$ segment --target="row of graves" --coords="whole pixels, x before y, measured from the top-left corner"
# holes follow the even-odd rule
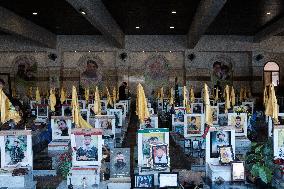
[[[120,184],[119,188],[130,188],[131,184],[130,173],[130,148],[122,148],[122,144],[128,128],[129,116],[130,100],[125,100],[116,102],[111,109],[107,108],[107,100],[101,100],[101,115],[95,115],[93,110],[94,102],[92,101],[79,100],[80,108],[80,113],[83,119],[90,124],[93,128],[75,128],[75,124],[72,121],[72,114],[71,99],[67,99],[62,105],[61,112],[55,116],[49,116],[55,113],[50,111],[48,100],[43,100],[39,103],[35,101],[30,101],[30,107],[32,115],[36,117],[35,126],[44,124],[51,125],[52,140],[48,145],[48,156],[52,158],[52,170],[45,170],[49,173],[43,173],[49,175],[51,172],[56,174],[58,170],[63,157],[71,169],[67,168],[68,174],[64,175],[68,178],[60,184],[58,188],[116,188]],[[33,131],[29,130],[9,130],[0,132],[1,153],[0,187],[11,188],[36,188],[36,184],[33,173],[39,170],[33,170],[33,152],[32,147],[34,142]]]
[[[250,148],[251,142],[247,137],[247,129],[249,126],[251,116],[253,112],[255,99],[248,99],[244,102],[240,102],[232,108],[227,111],[225,109],[225,102],[216,102],[210,99],[210,103],[212,110],[213,126],[209,127],[205,124],[205,113],[203,99],[196,97],[194,102],[190,104],[190,110],[187,110],[187,107],[171,107],[169,104],[169,99],[163,99],[163,101],[159,102],[158,111],[162,114],[172,112],[172,130],[170,135],[175,142],[191,160],[191,173],[204,177],[204,179],[198,179],[203,183],[194,183],[197,185],[202,184],[206,189],[206,186],[217,187],[217,188],[221,186],[214,186],[220,182],[235,182],[240,185],[245,185],[245,162],[244,162],[246,154]]]

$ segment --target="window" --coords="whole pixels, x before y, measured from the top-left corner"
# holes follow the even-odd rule
[[[267,62],[264,67],[264,82],[265,86],[270,85],[268,84],[272,83],[275,85],[273,86],[278,86],[279,84],[280,73],[278,64],[274,62]]]

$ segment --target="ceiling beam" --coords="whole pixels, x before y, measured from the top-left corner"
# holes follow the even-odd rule
[[[65,0],[74,7],[74,8],[81,14],[83,10],[86,14],[82,14],[89,22],[105,36],[114,43],[117,47],[122,48],[124,48],[125,38],[125,36],[123,32],[106,8],[102,2],[101,0]]]
[[[0,30],[1,30],[7,33],[14,34],[33,41],[45,47],[52,48],[56,48],[56,35],[49,31],[41,27],[22,17],[21,17],[7,9],[2,7],[0,7]]]
[[[256,33],[254,37],[254,42],[258,43],[269,38],[278,34],[282,32],[284,32],[284,16],[283,16],[276,21],[268,25]]]
[[[188,39],[188,48],[193,49],[196,45],[202,36],[206,31],[207,29],[214,20],[223,7],[227,1],[228,0],[201,0],[199,4],[196,12],[193,19],[187,35]]]

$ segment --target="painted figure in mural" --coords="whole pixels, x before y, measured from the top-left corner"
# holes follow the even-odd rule
[[[98,70],[99,70],[99,68],[97,62],[93,60],[88,60],[86,66],[85,70],[83,71],[81,75],[81,79],[83,86],[90,86],[98,84],[99,80],[100,82],[102,77],[101,75]]]
[[[122,170],[124,169],[126,165],[125,161],[125,157],[123,153],[119,151],[119,153],[118,151],[115,158],[116,162],[114,165],[114,166],[117,172],[118,171]]]
[[[119,88],[119,100],[127,100],[127,93],[126,95],[127,83],[126,82],[122,82],[121,86]]]
[[[23,149],[20,146],[20,141],[17,139],[14,140],[14,145],[9,149],[10,153],[11,162],[10,160],[9,165],[14,165],[18,163],[18,162],[22,162],[22,161],[25,157]]]
[[[230,85],[231,83],[231,68],[227,65],[219,61],[215,61],[213,64],[213,69],[211,77],[212,83],[213,81],[214,88],[217,88],[217,86],[219,90],[222,90],[223,88],[226,84]]]
[[[98,159],[98,152],[96,147],[91,144],[92,142],[92,140],[91,135],[84,135],[83,146],[79,147],[76,154],[77,158],[77,160],[82,161],[97,161]]]

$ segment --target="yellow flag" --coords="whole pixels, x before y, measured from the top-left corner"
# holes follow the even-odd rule
[[[64,88],[61,88],[61,92],[60,97],[61,104],[63,104],[66,100],[66,94]]]
[[[215,94],[215,99],[214,97],[215,102],[217,102],[219,98],[219,90],[217,86]]]
[[[89,100],[90,91],[89,93],[89,88],[85,88],[85,99],[87,104]]]
[[[228,109],[230,109],[230,98],[229,87],[227,84],[224,91],[225,105],[225,109],[227,113]]]
[[[271,84],[269,86],[269,95],[265,111],[265,115],[268,116],[269,116],[273,119],[274,123],[278,123],[278,108],[277,99],[275,93],[274,86],[275,85]]]
[[[232,107],[235,106],[236,102],[235,101],[235,91],[233,85],[231,88],[230,98],[232,106]]]
[[[246,100],[247,98],[247,87],[245,87],[243,93],[243,99]]]
[[[10,101],[1,88],[0,93],[0,105],[1,119],[1,123],[4,123],[10,120],[11,119],[16,123],[18,123],[21,119],[21,117],[17,111],[15,110]],[[11,107],[13,108],[10,108]]]
[[[268,95],[267,86],[264,87],[263,100],[263,104],[266,108],[266,106],[268,99]]]
[[[27,97],[29,97],[31,99],[33,95],[32,94],[32,87],[29,87],[27,91]]]
[[[94,101],[95,99],[94,106],[94,113],[97,115],[101,115],[101,104],[99,91],[97,86],[96,88],[95,94],[95,98]]]
[[[209,92],[207,84],[204,84],[204,97],[205,113],[205,123],[210,126],[214,125],[213,124],[213,118],[211,104],[210,106]]]
[[[56,100],[55,91],[54,89],[50,89],[50,98],[49,96],[50,103],[50,107],[51,111],[55,111]]]
[[[187,92],[188,94],[187,89],[185,85],[183,88],[183,107],[186,107],[188,103],[187,102]]]
[[[109,91],[107,87],[106,86],[107,100],[107,104],[111,106],[112,108],[113,104],[112,99]]]
[[[75,127],[80,127],[79,122],[79,106],[77,93],[76,88],[74,85],[72,88],[72,100],[71,104],[72,108],[72,122],[75,123]]]
[[[137,91],[136,108],[136,114],[138,117],[140,121],[140,123],[143,123],[145,118],[149,118],[150,116],[145,95],[144,90],[141,84],[139,83],[137,87]]]
[[[117,99],[117,95],[116,86],[115,88],[114,86],[112,95],[113,101],[113,103],[117,103],[116,102],[118,98]]]
[[[41,103],[41,98],[40,93],[38,87],[36,89],[36,99],[37,103]]]
[[[194,103],[195,99],[193,88],[191,85],[190,92],[190,99],[191,103]]]
[[[172,87],[170,90],[170,103],[169,101],[170,105],[172,105],[174,104],[174,90]]]
[[[242,86],[240,90],[240,94],[239,99],[241,103],[244,99],[244,91],[243,87]]]

